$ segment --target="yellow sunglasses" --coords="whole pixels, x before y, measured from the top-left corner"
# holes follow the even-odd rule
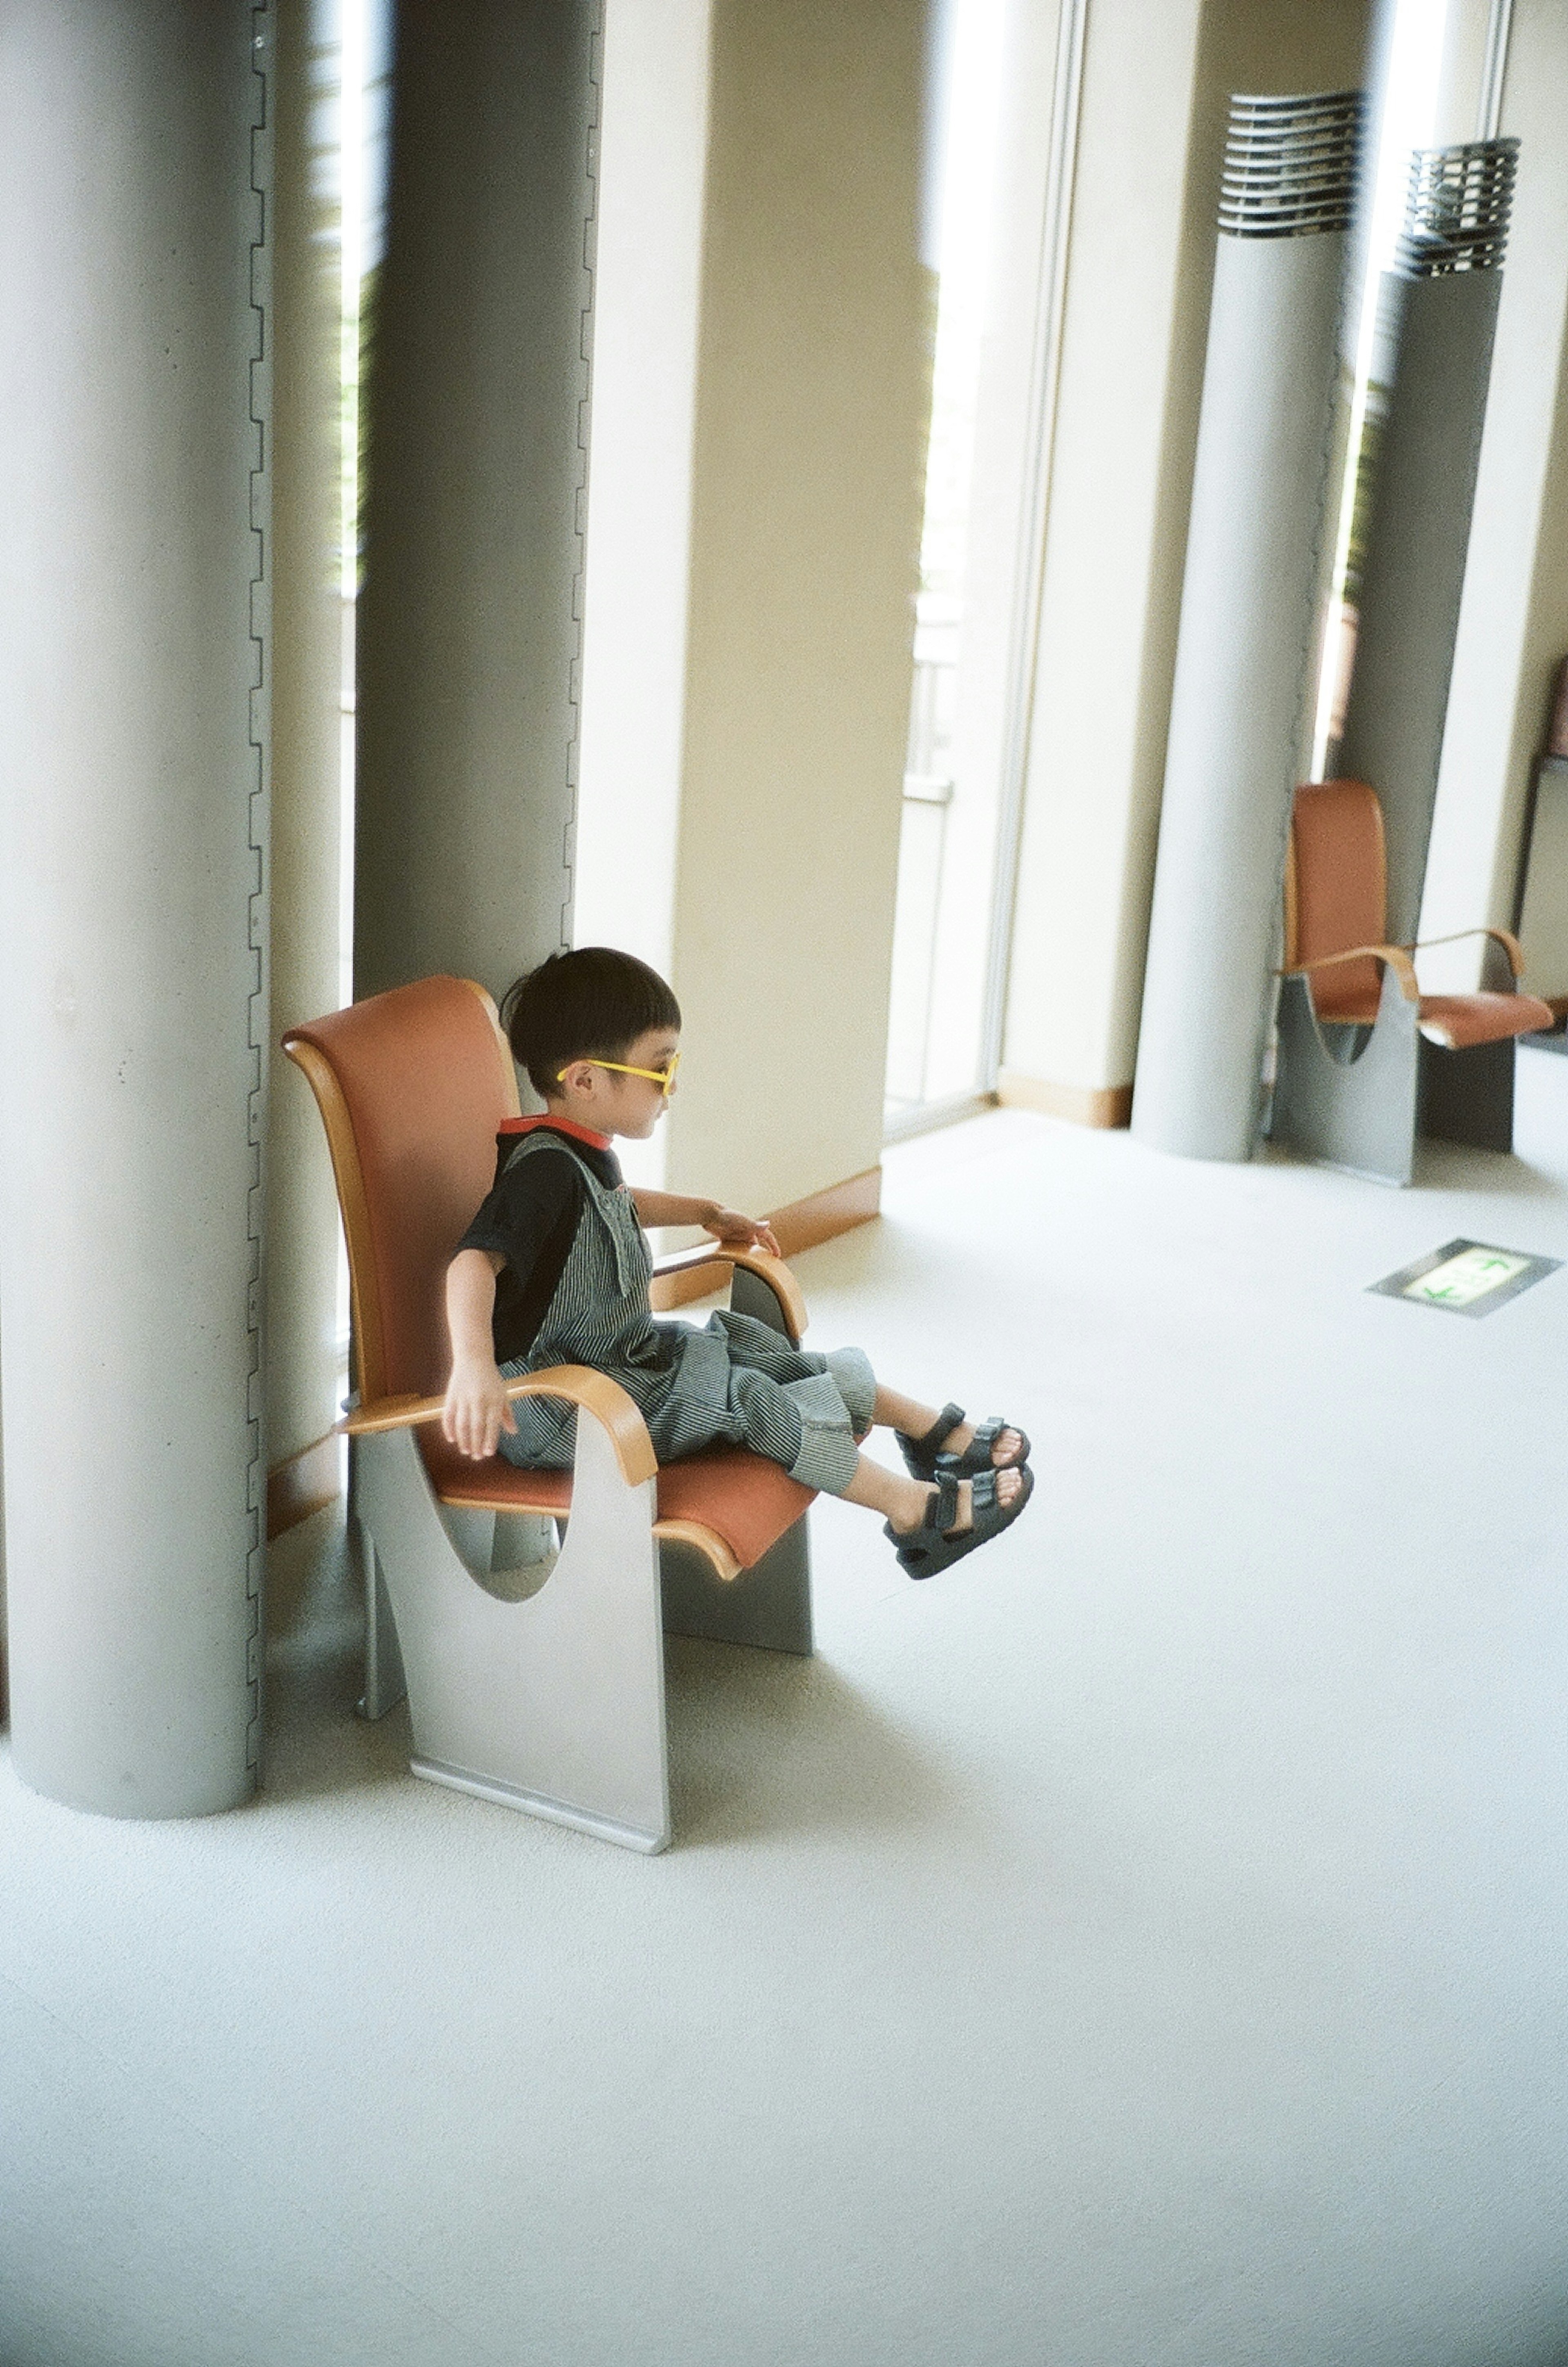
[[[667,1068],[660,1070],[653,1070],[610,1061],[589,1056],[590,1064],[608,1070],[641,1077],[659,1083],[667,1100],[672,1092],[681,1059],[681,1053],[677,1051],[671,1056]],[[567,1070],[558,1071],[558,1082],[564,1082]]]

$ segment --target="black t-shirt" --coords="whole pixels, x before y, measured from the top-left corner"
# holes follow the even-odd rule
[[[580,1135],[570,1134],[571,1151],[562,1147],[564,1132],[547,1125],[525,1130],[547,1135],[548,1143],[509,1168],[521,1136],[518,1128],[498,1134],[496,1175],[491,1191],[457,1248],[497,1252],[506,1260],[497,1275],[491,1333],[498,1365],[527,1355],[558,1283],[589,1195],[576,1160],[581,1160],[608,1190],[618,1187],[623,1178],[614,1152]]]

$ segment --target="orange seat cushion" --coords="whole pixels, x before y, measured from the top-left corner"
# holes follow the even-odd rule
[[[815,1494],[767,1459],[736,1448],[687,1458],[660,1467],[657,1484],[657,1518],[696,1522],[717,1534],[743,1569],[756,1563],[809,1507]],[[469,1461],[446,1441],[436,1427],[427,1423],[419,1432],[419,1443],[432,1483],[441,1502],[491,1510],[565,1515],[570,1512],[571,1478],[570,1472],[520,1468],[498,1455],[482,1462]]]
[[[354,1267],[358,1385],[367,1397],[444,1391],[450,1365],[444,1297],[446,1267],[494,1179],[497,1127],[516,1110],[516,1093],[492,1017],[474,989],[461,980],[439,975],[377,995],[291,1031],[291,1037],[313,1045],[330,1062],[347,1106],[363,1188],[369,1239],[349,1244]]]
[[[1293,942],[1287,950],[1288,964],[1304,964],[1361,946],[1384,941],[1386,864],[1382,810],[1374,791],[1363,782],[1341,779],[1304,786],[1296,791],[1292,816],[1291,902]],[[1368,959],[1338,965],[1313,976],[1309,982],[1314,1007],[1321,1022],[1372,1024],[1378,1015],[1382,973],[1377,961]]]
[[[1462,995],[1420,997],[1420,1025],[1422,1034],[1447,1049],[1461,1049],[1551,1028],[1556,1023],[1547,1003],[1530,995],[1493,991],[1479,991]]]

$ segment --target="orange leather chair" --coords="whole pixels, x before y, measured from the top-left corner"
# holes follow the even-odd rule
[[[812,1494],[762,1457],[724,1451],[660,1468],[634,1400],[610,1377],[584,1367],[555,1367],[511,1383],[510,1395],[558,1395],[578,1407],[576,1462],[570,1474],[466,1461],[442,1438],[437,1418],[449,1365],[443,1308],[446,1264],[493,1179],[497,1126],[520,1111],[514,1067],[491,997],[470,981],[438,977],[379,995],[288,1033],[283,1048],[309,1077],[326,1127],[347,1240],[357,1394],[344,1428],[351,1437],[351,1533],[362,1560],[368,1610],[365,1714],[379,1717],[408,1692],[417,1773],[651,1852],[670,1836],[662,1658],[663,1628],[810,1652],[809,1568],[804,1517]],[[715,1246],[665,1263],[660,1272],[705,1266],[731,1276],[731,1301],[798,1342],[806,1311],[790,1270],[772,1256]]]
[[[1372,787],[1348,778],[1302,787],[1295,795],[1286,866],[1285,937],[1271,1135],[1315,1158],[1383,1181],[1409,1183],[1417,1133],[1489,1149],[1512,1149],[1514,1043],[1518,1036],[1553,1025],[1547,1004],[1517,990],[1525,964],[1517,941],[1506,931],[1482,928],[1457,934],[1486,938],[1494,971],[1506,966],[1508,984],[1463,995],[1422,995],[1412,957],[1422,947],[1386,943],[1386,868],[1382,807]]]

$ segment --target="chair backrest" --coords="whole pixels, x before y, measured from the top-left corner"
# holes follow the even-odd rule
[[[445,1267],[493,1180],[498,1124],[519,1110],[515,1074],[491,998],[470,981],[439,976],[385,992],[288,1033],[283,1047],[310,1079],[326,1126],[348,1245],[358,1389],[366,1400],[405,1392],[434,1393],[445,1387],[449,1361],[444,1316]]]
[[[1386,924],[1386,859],[1382,810],[1375,791],[1364,782],[1344,779],[1300,787],[1295,793],[1286,874],[1286,968],[1304,963],[1361,945],[1383,943]],[[1310,980],[1317,1016],[1327,1021],[1375,1019],[1382,984],[1380,967],[1371,959],[1342,965]]]

